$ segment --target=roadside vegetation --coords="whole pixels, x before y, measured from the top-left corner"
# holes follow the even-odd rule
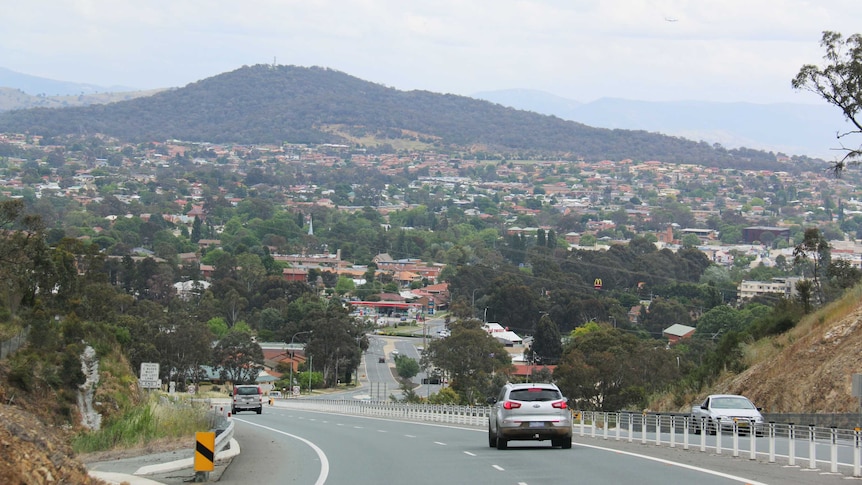
[[[113,419],[98,430],[78,434],[72,440],[72,445],[75,452],[79,454],[110,450],[141,448],[156,442],[173,441],[185,441],[191,448],[193,438],[196,432],[211,430],[213,418],[207,414],[208,406],[201,403],[195,403],[188,400],[175,401],[159,393],[153,393],[140,405],[126,408],[124,412]]]

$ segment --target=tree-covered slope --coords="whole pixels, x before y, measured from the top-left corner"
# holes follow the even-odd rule
[[[421,91],[402,91],[365,81],[334,70],[312,67],[258,65],[242,68],[152,96],[104,105],[58,109],[19,110],[0,114],[0,132],[23,132],[53,136],[71,133],[102,133],[135,142],[175,139],[221,143],[348,143],[348,138],[340,135],[373,136],[382,140],[414,136],[443,148],[468,147],[515,156],[546,155],[593,160],[612,159],[658,160],[672,162],[756,168],[776,168],[773,154],[752,150],[726,150],[704,143],[640,131],[599,129],[549,116],[513,109],[467,97]]]

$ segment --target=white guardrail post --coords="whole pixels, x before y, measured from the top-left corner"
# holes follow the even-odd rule
[[[861,429],[857,426],[854,430],[853,465],[853,477],[858,477],[862,476],[862,455],[859,454],[862,452],[862,443],[860,433]]]
[[[719,416],[716,420],[715,428],[716,434],[716,454],[722,454],[722,432],[721,419]]]
[[[830,473],[838,473],[838,434],[837,427],[833,426],[830,428],[831,436],[831,452]]]
[[[647,441],[647,434],[646,430],[647,426],[647,415],[648,414],[644,413],[641,416],[641,444],[646,445]]]
[[[788,432],[788,466],[796,466],[795,447],[795,440],[796,436],[795,427],[794,423],[789,423]]]
[[[813,470],[816,469],[816,443],[815,428],[813,424],[809,426],[809,469]]]
[[[683,424],[684,428],[683,433],[683,446],[686,451],[690,448],[690,424],[691,418],[688,416],[683,416]]]
[[[776,434],[774,422],[768,422],[769,444],[769,454],[768,463],[775,463]]]
[[[676,416],[671,415],[670,418],[670,445],[671,449],[676,447],[675,432],[676,420]]]
[[[733,454],[734,458],[739,456],[739,424],[734,418],[733,422],[733,426],[730,430],[733,434]]]
[[[628,441],[630,444],[633,440],[633,436],[634,434],[633,430],[634,418],[634,414],[630,413],[627,414],[628,418]]]
[[[755,420],[751,418],[749,425],[750,454],[749,455],[750,460],[756,460],[756,444],[757,436],[758,432],[755,425]]]

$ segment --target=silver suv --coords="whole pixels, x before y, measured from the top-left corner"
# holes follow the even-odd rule
[[[552,446],[567,449],[572,447],[572,418],[565,399],[556,385],[543,383],[510,384],[504,386],[496,399],[489,399],[493,405],[489,420],[488,445],[502,450],[507,448],[508,440],[551,440]]]
[[[231,414],[236,414],[242,410],[252,410],[260,414],[262,413],[263,403],[262,391],[259,385],[235,385],[231,394],[232,398]]]

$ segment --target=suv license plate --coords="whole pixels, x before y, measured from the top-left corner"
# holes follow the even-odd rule
[[[544,427],[546,423],[542,422],[530,422],[529,425],[529,427]]]

